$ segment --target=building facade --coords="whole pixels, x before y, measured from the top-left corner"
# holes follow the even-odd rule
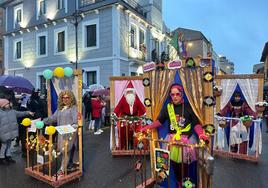
[[[261,62],[263,62],[263,67],[264,71],[263,69],[264,79],[264,84],[265,90],[267,90],[268,92],[268,42],[266,42],[263,49],[262,54],[260,61]]]
[[[4,40],[3,36],[5,32],[5,16],[4,9],[0,8],[0,74],[1,76],[4,72]]]
[[[228,60],[225,56],[221,56],[219,59],[219,66],[221,74],[234,74],[234,63]]]
[[[5,73],[7,74],[24,76],[32,82],[38,88],[45,88],[42,73],[45,69],[49,69],[53,70],[57,67],[77,67],[83,70],[83,82],[88,85],[97,83],[105,86],[109,86],[109,76],[125,76],[142,74],[141,66],[147,61],[151,61],[151,51],[156,48],[159,55],[163,51],[169,51],[168,42],[171,39],[166,34],[166,30],[162,18],[162,0],[56,0],[15,0],[13,1],[6,1],[0,5],[6,10],[7,23],[6,26],[6,33],[4,42],[5,48]]]
[[[209,53],[212,53],[212,46],[211,42],[207,39],[203,33],[199,31],[185,28],[178,28],[171,33],[181,33],[182,35],[182,40],[185,41],[186,45],[187,56],[191,57],[195,57],[199,56],[203,57],[207,57]]]

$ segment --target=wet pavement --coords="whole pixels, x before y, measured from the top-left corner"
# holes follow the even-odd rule
[[[95,135],[87,131],[84,137],[85,165],[85,172],[83,178],[67,184],[61,187],[68,188],[134,188],[134,172],[133,168],[134,162],[134,157],[112,157],[109,147],[110,135],[110,129],[106,128],[103,134],[99,135]],[[268,187],[268,133],[264,132],[263,135],[263,151],[259,163],[254,163],[241,160],[216,157],[213,181],[213,188],[259,188],[263,188]],[[15,158],[17,162],[16,164],[8,166],[0,166],[0,188],[46,188],[50,186],[29,176],[24,173],[25,162],[15,147],[13,149]]]

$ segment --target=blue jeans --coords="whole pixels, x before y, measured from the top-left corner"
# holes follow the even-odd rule
[[[97,118],[96,120],[95,118],[94,131],[94,132],[98,131],[100,128],[101,122],[101,118]]]
[[[1,143],[3,144],[2,145],[0,151],[0,158],[2,158],[2,159],[6,157],[10,157],[11,155],[11,151],[10,153],[12,139],[10,139],[6,141]]]

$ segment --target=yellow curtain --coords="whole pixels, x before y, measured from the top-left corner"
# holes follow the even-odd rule
[[[173,82],[175,74],[176,71],[172,70],[154,71],[156,70],[149,72],[149,78],[151,82],[150,87],[150,94],[149,98],[151,99],[152,103],[151,109],[152,117],[150,117],[154,120],[156,120],[160,112],[163,105],[163,103],[166,98],[168,94],[168,90]]]
[[[184,91],[193,110],[195,114],[198,118],[201,124],[204,124],[205,120],[204,113],[202,109],[204,109],[203,106],[204,89],[203,86],[203,72],[204,74],[203,68],[197,67],[192,69],[188,68],[181,68],[179,71],[181,80],[183,85]]]

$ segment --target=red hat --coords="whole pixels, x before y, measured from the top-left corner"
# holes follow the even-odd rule
[[[130,81],[127,86],[126,89],[126,91],[131,91],[135,92],[135,90],[131,81]]]

